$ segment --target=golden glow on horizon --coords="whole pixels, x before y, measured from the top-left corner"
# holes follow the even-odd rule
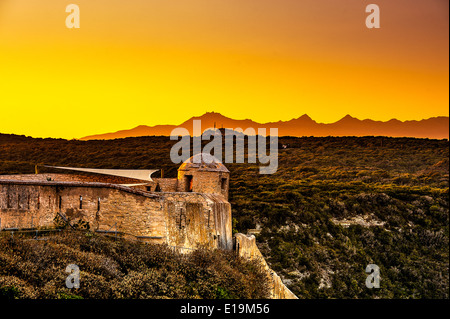
[[[132,128],[138,125],[176,124],[210,110],[237,119],[250,118],[258,122],[288,120],[306,113],[319,122],[333,122],[348,114],[361,119],[387,120],[394,118],[405,120],[448,115],[448,2],[438,0],[426,2],[413,0],[378,0],[382,15],[381,30],[365,29],[365,1],[352,0],[340,5],[333,0],[276,1],[266,0],[180,0],[162,1],[74,0],[70,2],[51,0],[0,0],[0,105],[2,113],[1,133],[25,134],[37,137],[56,137],[71,138]],[[70,3],[78,3],[81,11],[81,28],[75,31],[65,28],[65,6]]]

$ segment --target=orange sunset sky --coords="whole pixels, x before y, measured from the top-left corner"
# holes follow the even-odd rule
[[[178,124],[191,117],[214,111],[236,119],[250,118],[259,122],[288,120],[306,113],[319,122],[333,122],[348,114],[361,119],[388,120],[392,118],[408,120],[448,115],[449,86],[449,25],[448,0],[148,0],[0,0],[0,85],[1,133],[23,134],[38,137],[78,138],[87,135],[127,129],[140,125]],[[71,3],[79,4],[81,12],[81,29],[67,29],[65,6]],[[381,29],[367,29],[365,6],[371,3],[378,4],[381,10]]]

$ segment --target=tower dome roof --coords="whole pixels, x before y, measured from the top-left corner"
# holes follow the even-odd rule
[[[222,162],[215,157],[210,154],[206,153],[200,153],[191,157],[182,163],[178,170],[187,170],[196,169],[200,171],[226,172],[229,173],[229,171]]]

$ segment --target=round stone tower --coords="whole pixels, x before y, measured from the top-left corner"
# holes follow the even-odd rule
[[[217,158],[207,153],[201,153],[193,156],[184,162],[178,169],[178,191],[183,192],[193,192],[214,194],[221,195],[228,201],[229,181],[230,172]]]

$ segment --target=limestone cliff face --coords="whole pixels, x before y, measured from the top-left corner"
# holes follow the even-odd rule
[[[254,235],[248,236],[240,233],[235,235],[235,248],[238,255],[245,258],[258,260],[263,266],[266,271],[270,281],[271,285],[271,298],[276,299],[298,299],[283,283],[278,275],[272,270],[270,268],[261,253],[256,244],[256,239]]]

